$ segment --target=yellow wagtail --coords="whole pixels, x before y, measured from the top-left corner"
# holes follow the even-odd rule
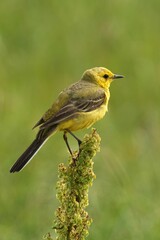
[[[121,75],[114,74],[106,68],[100,67],[96,67],[85,71],[81,79],[77,82],[73,84],[61,92],[58,97],[51,107],[42,117],[36,124],[34,127],[41,126],[37,134],[35,139],[22,155],[18,159],[15,163],[10,170],[10,172],[17,172],[24,168],[25,166],[33,157],[47,140],[51,135],[57,131],[63,131],[64,135],[63,136],[69,151],[72,155],[72,152],[68,143],[66,134],[69,133],[77,140],[80,146],[81,142],[72,132],[84,128],[88,128],[97,121],[104,117],[105,114],[108,110],[108,103],[110,96],[109,88],[112,81],[118,78],[123,78],[123,76]]]

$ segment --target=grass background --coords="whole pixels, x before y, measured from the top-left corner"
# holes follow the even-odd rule
[[[24,171],[18,174],[10,174],[9,169],[13,163],[34,138],[37,130],[31,131],[32,127],[50,105],[61,90],[78,79],[86,69],[96,66],[105,66],[114,72],[127,76],[124,80],[115,81],[111,87],[111,97],[109,105],[109,115],[95,125],[102,139],[101,152],[95,157],[95,171],[97,178],[90,192],[90,205],[88,210],[94,221],[91,227],[88,239],[129,240],[160,240],[160,234],[160,142],[159,138],[160,132],[160,93],[160,53],[159,49],[160,35],[159,29],[160,17],[159,11],[160,4],[158,0],[147,1],[143,0],[81,1],[48,1],[0,0],[0,116],[1,120],[0,129],[0,160],[1,164],[0,179],[0,235],[2,240],[14,240],[41,239],[44,234],[51,230],[52,222],[57,204],[55,186],[57,179],[57,168],[59,163],[67,160],[67,151],[60,132],[56,134],[37,155]],[[81,138],[89,130],[84,130],[76,134]],[[72,148],[76,148],[76,143],[71,139]]]

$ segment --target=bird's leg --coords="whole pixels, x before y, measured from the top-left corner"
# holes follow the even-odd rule
[[[74,135],[71,131],[67,129],[67,133],[68,132],[77,140],[79,148],[78,157],[81,151],[80,146],[82,142],[79,138]]]
[[[79,148],[82,142],[81,140],[74,135],[71,131],[67,129],[66,131],[72,135],[77,141],[79,146]]]
[[[68,142],[67,135],[67,131],[64,131],[63,137],[69,151],[73,159],[73,154]]]

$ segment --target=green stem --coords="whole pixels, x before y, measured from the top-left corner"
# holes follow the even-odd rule
[[[93,164],[94,164],[92,159],[96,154],[100,147],[100,138],[95,129],[94,128],[90,134],[85,136],[80,146],[79,152],[74,152],[74,162],[70,156],[68,165],[66,167],[63,163],[59,164],[59,168],[58,171],[59,175],[59,179],[57,183],[57,199],[59,200],[60,204],[55,213],[56,217],[54,222],[55,224],[54,228],[57,234],[57,240],[85,240],[89,233],[89,228],[92,221],[88,214],[85,210],[89,203],[88,196],[89,188],[92,184],[96,176],[93,171]]]

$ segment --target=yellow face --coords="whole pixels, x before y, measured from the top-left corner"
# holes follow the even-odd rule
[[[108,89],[110,85],[113,80],[119,78],[123,78],[123,76],[121,75],[114,74],[109,70],[103,67],[96,67],[91,69],[90,69],[85,72],[82,78],[82,79],[93,82],[97,83],[98,85],[106,89]]]
[[[111,71],[105,68],[100,67],[98,68],[94,68],[91,70],[93,74],[95,79],[98,84],[99,85],[104,88],[109,88],[111,82],[113,81],[114,75]]]

